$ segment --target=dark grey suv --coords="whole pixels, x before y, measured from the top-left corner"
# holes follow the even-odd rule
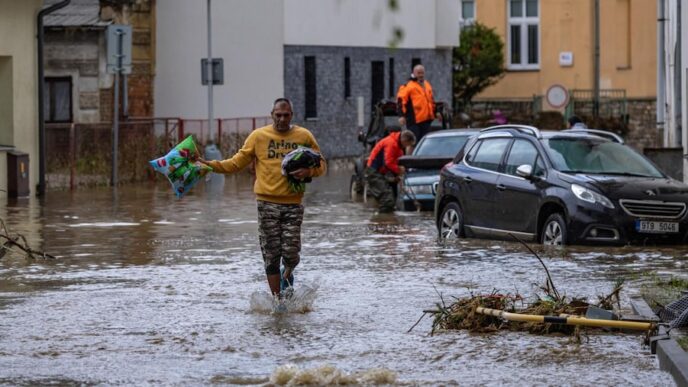
[[[442,170],[435,203],[436,224],[441,238],[469,236],[505,238],[510,233],[525,239],[553,245],[569,244],[686,243],[688,235],[688,186],[665,175],[648,160],[624,144],[621,138],[610,132],[589,130],[542,131],[530,126],[504,125],[485,129],[473,138],[451,163]]]

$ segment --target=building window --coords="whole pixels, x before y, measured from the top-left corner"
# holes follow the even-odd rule
[[[394,67],[394,58],[389,58],[389,79],[388,83],[389,93],[390,98],[394,98],[396,94],[395,92]]]
[[[413,72],[413,67],[414,69],[416,65],[421,64],[422,64],[421,59],[422,58],[412,58],[411,72],[412,70]]]
[[[512,70],[520,70],[539,69],[539,53],[540,49],[539,28],[539,0],[508,0],[508,51],[509,55],[508,64],[508,68]]]
[[[313,118],[317,118],[316,93],[316,64],[314,56],[304,56],[305,78],[305,119]]]
[[[371,108],[374,108],[375,104],[384,99],[385,84],[384,83],[384,61],[372,61],[371,74]]]
[[[475,23],[475,0],[461,0],[461,14],[459,20],[461,30],[462,29]]]
[[[350,58],[345,56],[344,61],[344,97],[348,99],[351,95],[351,79]]]
[[[72,122],[72,82],[71,77],[45,77],[45,83],[44,106],[44,116],[46,122],[57,123]]]

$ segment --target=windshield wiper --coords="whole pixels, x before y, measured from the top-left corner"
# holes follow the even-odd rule
[[[628,172],[597,172],[596,174],[612,175],[619,176],[639,177],[643,177],[658,178],[658,176],[655,176],[640,174]]]
[[[641,177],[660,178],[657,176],[646,175],[627,172],[601,171],[597,171],[575,170],[560,170],[560,172],[570,174],[582,173],[580,174],[602,175],[625,176],[634,177]]]

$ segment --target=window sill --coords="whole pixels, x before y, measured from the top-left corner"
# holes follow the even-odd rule
[[[10,145],[0,145],[0,151],[11,151],[15,150],[15,147]]]
[[[508,68],[507,67],[506,72],[539,72],[540,70],[540,68],[538,67],[536,68]]]
[[[618,66],[615,68],[619,71],[625,71],[633,69],[630,67],[632,66]]]
[[[316,122],[320,120],[316,117],[308,117],[304,119],[306,120],[304,121],[309,122]]]

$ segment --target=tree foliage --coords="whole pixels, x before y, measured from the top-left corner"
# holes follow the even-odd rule
[[[453,49],[453,91],[455,100],[464,106],[469,104],[473,97],[489,86],[495,84],[504,74],[504,43],[494,29],[476,22],[476,23],[463,29],[460,34],[460,46]]]

